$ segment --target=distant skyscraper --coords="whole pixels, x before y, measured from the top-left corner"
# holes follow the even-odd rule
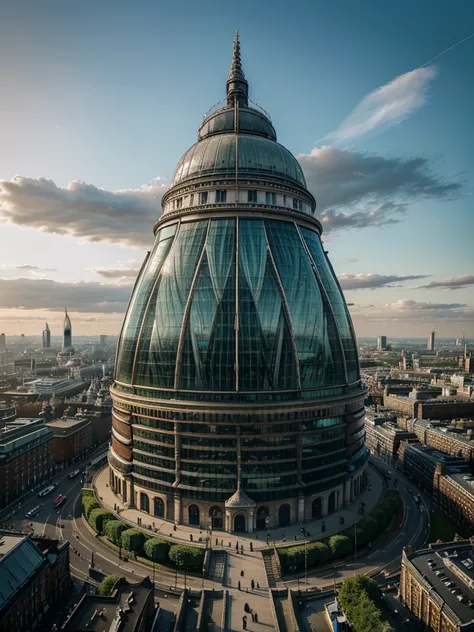
[[[51,346],[51,335],[48,323],[46,321],[45,326],[45,328],[42,333],[42,347],[45,348],[50,348]]]
[[[72,330],[71,321],[67,312],[67,308],[65,308],[64,328],[63,339],[63,349],[67,349],[72,347]]]
[[[6,338],[5,333],[1,333],[0,336],[0,350],[5,350],[6,348]]]
[[[108,336],[106,335],[100,335],[100,345],[102,346],[106,345]]]
[[[435,349],[435,331],[432,331],[430,335],[428,336],[427,345],[427,350],[432,351],[436,350]]]
[[[380,350],[386,350],[387,348],[387,336],[379,336],[377,342],[377,349]]]

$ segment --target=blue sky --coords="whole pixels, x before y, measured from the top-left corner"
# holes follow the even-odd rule
[[[463,1],[378,2],[374,0],[321,2],[245,1],[160,2],[84,1],[18,1],[2,8],[0,39],[1,116],[0,187],[0,331],[35,334],[46,317],[54,330],[61,322],[60,308],[67,300],[77,333],[117,333],[130,282],[145,253],[161,195],[182,153],[195,141],[197,128],[205,112],[224,96],[235,28],[240,29],[244,67],[253,99],[270,113],[281,142],[300,158],[327,229],[323,238],[350,303],[358,335],[423,336],[434,326],[441,336],[474,337],[474,267],[472,206],[474,153],[472,112],[474,108],[474,36],[420,69],[425,63],[474,32],[474,4]]]

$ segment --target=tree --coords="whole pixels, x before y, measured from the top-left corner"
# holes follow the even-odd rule
[[[353,545],[351,539],[346,536],[342,535],[335,535],[330,537],[328,542],[329,548],[334,558],[346,556],[353,551]]]
[[[372,579],[362,575],[350,578],[344,580],[338,592],[339,600],[345,612],[352,603],[357,603],[361,594],[364,590],[372,601],[377,604],[380,600],[380,590],[376,582]]]
[[[158,538],[150,538],[145,542],[144,549],[145,554],[147,558],[155,562],[159,563],[166,562],[168,558],[168,554],[170,549],[170,543],[164,539]]]
[[[379,527],[379,532],[383,531],[387,525],[389,519],[386,512],[381,508],[376,508],[370,515],[370,517],[374,519],[377,523]]]
[[[107,596],[111,595],[116,585],[123,577],[116,575],[109,575],[103,579],[99,587],[99,594],[102,596]]]
[[[171,545],[169,552],[169,558],[172,563],[179,567],[184,569],[201,570],[204,559],[204,553],[203,549],[187,545]]]
[[[122,532],[121,537],[121,544],[123,548],[135,554],[135,555],[139,555],[142,553],[145,540],[145,534],[138,530],[133,528],[129,528]]]
[[[126,524],[119,520],[111,520],[106,523],[105,528],[105,534],[109,541],[118,546],[122,545],[121,544],[121,535],[124,531],[128,529]]]

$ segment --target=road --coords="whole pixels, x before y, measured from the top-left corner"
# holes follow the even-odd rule
[[[356,574],[369,574],[374,575],[378,573],[389,576],[398,572],[400,568],[402,548],[410,544],[416,549],[422,548],[425,543],[429,533],[429,527],[431,504],[431,499],[401,472],[375,458],[371,458],[379,469],[389,472],[391,479],[398,478],[397,488],[404,503],[404,512],[403,521],[399,530],[394,537],[388,538],[383,536],[374,544],[373,551],[364,551],[359,558],[352,559],[349,564],[347,560],[331,569],[323,570],[308,574],[308,584],[304,584],[304,575],[300,574],[298,578],[286,581],[285,584],[293,589],[299,586],[302,589],[309,588],[323,588],[331,586],[335,580],[339,582]],[[415,503],[415,495],[419,495],[423,500],[419,503]]]
[[[147,575],[152,576],[152,569],[136,562],[120,560],[117,553],[98,541],[82,522],[80,497],[81,487],[81,476],[71,480],[67,477],[72,470],[84,468],[94,455],[90,455],[85,459],[75,463],[57,475],[50,484],[57,484],[57,489],[42,500],[36,494],[29,497],[8,521],[14,529],[49,537],[68,539],[71,547],[71,572],[78,578],[84,580],[88,577],[88,569],[94,552],[94,565],[105,574],[122,574],[131,581],[136,581]],[[388,575],[399,571],[402,548],[409,544],[421,549],[429,533],[429,521],[430,499],[400,472],[375,459],[378,467],[398,477],[398,488],[405,506],[403,521],[398,532],[375,542],[373,551],[363,551],[360,557],[346,561],[329,569],[309,573],[307,586],[302,573],[298,578],[285,581],[290,588],[320,588],[332,585],[334,579],[340,581],[357,573],[384,573]],[[176,579],[175,574],[158,568],[155,575],[156,582],[168,587],[174,586]],[[67,496],[67,501],[57,512],[53,507],[54,498],[61,493]],[[186,584],[196,589],[201,588],[203,580],[188,576]],[[26,519],[26,512],[41,503],[41,511],[32,519]],[[219,587],[206,579],[203,586],[210,589]],[[420,495],[424,502],[417,504],[414,498],[415,493]],[[177,579],[178,586],[183,586],[184,578],[181,574]]]

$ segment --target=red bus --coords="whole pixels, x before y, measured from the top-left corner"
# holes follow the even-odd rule
[[[67,497],[61,494],[54,500],[53,505],[54,509],[60,508],[59,507],[63,504],[64,504],[67,499]]]

